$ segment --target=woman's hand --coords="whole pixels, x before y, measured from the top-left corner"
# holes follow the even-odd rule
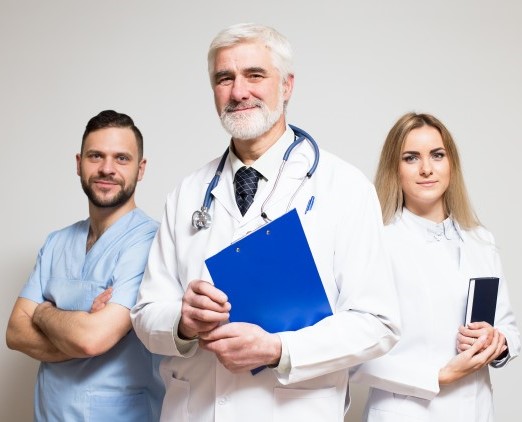
[[[468,350],[475,342],[479,337],[485,336],[486,338],[483,348],[484,349],[490,345],[493,338],[495,329],[489,323],[482,321],[484,322],[477,322],[469,323],[466,327],[462,326],[459,327],[459,332],[457,336],[457,350],[459,353]]]
[[[449,361],[439,372],[439,384],[442,385],[452,383],[482,368],[490,363],[506,350],[505,339],[504,335],[497,330],[493,328],[493,336],[488,346],[486,346],[488,339],[488,334],[485,334],[476,339],[471,345],[468,344],[467,350],[461,352]]]

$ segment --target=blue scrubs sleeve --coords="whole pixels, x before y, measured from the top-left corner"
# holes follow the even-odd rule
[[[47,278],[42,277],[43,266],[45,265],[45,261],[43,258],[46,248],[50,241],[52,234],[48,236],[43,247],[41,248],[37,257],[35,265],[31,274],[25,284],[19,296],[33,301],[37,303],[42,303],[45,299],[43,295],[44,287],[41,282]]]
[[[118,264],[115,268],[113,275],[113,294],[110,303],[117,303],[130,309],[136,302],[139,288],[143,275],[146,264],[151,243],[155,233],[151,233],[150,235],[122,251],[118,260]]]

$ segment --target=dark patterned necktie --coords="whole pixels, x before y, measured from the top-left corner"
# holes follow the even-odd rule
[[[234,179],[235,185],[235,195],[237,204],[242,215],[246,215],[245,214],[252,203],[256,192],[260,174],[256,170],[251,167],[247,167],[243,166],[237,171]]]

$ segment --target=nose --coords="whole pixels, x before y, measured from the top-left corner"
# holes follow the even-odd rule
[[[100,164],[100,166],[98,170],[101,175],[110,175],[115,173],[114,163],[112,159],[110,158],[105,158]]]
[[[240,102],[246,100],[250,97],[250,94],[247,81],[242,77],[236,77],[233,82],[231,93],[231,99],[237,102]]]
[[[428,159],[423,159],[421,163],[420,174],[425,177],[428,177],[432,175],[434,173],[433,172],[430,160]]]

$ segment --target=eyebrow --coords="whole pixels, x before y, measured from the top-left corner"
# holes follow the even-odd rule
[[[86,149],[82,152],[85,154],[93,154],[91,153],[103,154],[102,151],[95,149]]]
[[[445,151],[444,147],[440,147],[430,150],[430,154],[441,151]],[[418,155],[421,153],[417,151],[403,151],[402,155],[403,154],[409,154]]]
[[[98,154],[104,156],[108,156],[106,155],[113,156],[121,156],[121,155],[129,157],[133,157],[133,153],[125,151],[105,152],[100,150],[94,149],[88,149],[83,152],[83,154],[87,155],[88,154]]]
[[[262,67],[252,66],[254,67],[249,67],[241,70],[242,75],[243,74],[248,74],[257,73],[266,74],[268,73],[267,69],[266,69]],[[222,77],[231,76],[235,74],[233,71],[229,70],[219,70],[221,71],[217,71],[214,75],[214,79],[216,80]]]
[[[244,70],[243,73],[260,73],[265,74],[269,72],[264,68],[260,67],[259,67],[249,67]]]

